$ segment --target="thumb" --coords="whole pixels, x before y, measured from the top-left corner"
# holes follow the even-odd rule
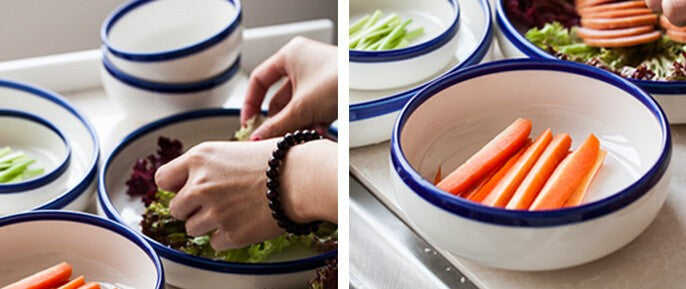
[[[291,102],[283,109],[272,117],[267,120],[255,130],[251,136],[250,140],[262,140],[283,135],[288,132],[307,127],[309,124],[301,113],[297,113],[293,107],[293,102]]]

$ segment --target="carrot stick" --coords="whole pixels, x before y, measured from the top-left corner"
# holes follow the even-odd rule
[[[565,203],[564,207],[571,207],[580,205],[584,199],[587,192],[593,180],[600,168],[602,164],[607,153],[608,152],[604,150],[600,150],[597,157],[593,167],[590,172],[586,175],[581,184],[574,192],[571,196]]]
[[[80,289],[100,289],[100,287],[99,283],[93,282],[89,282],[77,288]]]
[[[84,276],[79,276],[71,281],[59,287],[58,289],[76,289],[85,284],[85,280]]]
[[[502,163],[516,153],[520,148],[524,146],[531,131],[532,124],[530,120],[520,118],[515,121],[463,164],[444,179],[436,185],[439,188],[458,196],[471,187],[488,173],[496,168],[498,164]]]
[[[505,207],[523,180],[552,140],[553,137],[550,129],[546,129],[534,142],[523,154],[512,167],[498,183],[495,187],[483,201],[482,204],[495,207]]]
[[[485,199],[497,184],[517,161],[528,147],[528,146],[523,147],[502,166],[488,181],[485,185],[469,196],[468,199],[475,202],[480,203]]]
[[[599,153],[599,141],[592,133],[579,147],[565,158],[555,170],[544,186],[540,193],[531,205],[530,210],[548,210],[561,208],[579,186],[587,174],[591,171]]]
[[[72,271],[72,266],[65,262],[59,264],[34,274],[15,283],[2,287],[2,289],[49,289],[60,285],[67,281],[71,277]]]
[[[439,165],[435,176],[433,184],[436,185],[440,182],[442,177],[441,176],[442,172],[441,174],[441,166]]]
[[[572,140],[567,134],[559,134],[554,137],[552,141],[536,162],[530,171],[517,189],[512,198],[508,203],[506,208],[516,210],[527,210],[559,163],[568,155]]]
[[[492,171],[478,182],[477,184],[459,196],[466,199],[470,199],[473,195],[486,185],[491,178],[501,169],[499,167],[498,170],[494,170]]]

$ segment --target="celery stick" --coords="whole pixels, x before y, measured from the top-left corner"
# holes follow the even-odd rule
[[[41,175],[44,174],[44,169],[42,168],[38,168],[40,169],[28,169],[25,171],[20,175],[22,179],[23,180],[27,180]]]
[[[411,23],[413,21],[410,19],[404,22],[399,26],[395,27],[393,31],[383,40],[383,42],[379,48],[383,50],[392,48],[391,43],[397,39],[402,37],[406,34],[405,27]]]
[[[364,39],[359,42],[355,49],[359,50],[363,50],[368,46],[380,40],[384,34],[386,34],[393,30],[391,29],[393,28],[382,28],[367,35]]]
[[[408,41],[408,44],[412,41],[421,36],[424,32],[424,28],[422,27],[415,29],[407,33],[404,39]]]
[[[382,28],[395,19],[400,18],[394,13],[390,15],[389,15],[385,18],[377,22],[377,23],[361,32],[356,36],[350,39],[350,43],[349,48],[353,48],[353,49],[357,46],[358,42],[362,40],[369,34],[377,30]]]
[[[399,49],[407,47],[410,43],[407,39],[407,37],[401,39],[393,49]]]
[[[14,178],[16,176],[24,172],[30,164],[34,163],[36,161],[33,159],[26,159],[18,163],[14,164],[13,165],[13,166],[8,169],[7,169],[0,173],[0,183],[5,183],[10,180]]]
[[[372,15],[370,18],[361,29],[361,30],[365,30],[369,28],[374,25],[383,14],[380,10],[376,10]]]
[[[349,29],[349,35],[351,35],[358,31],[359,31],[363,28],[370,18],[370,15],[366,14],[360,19],[351,25]]]
[[[9,163],[4,163],[0,164],[0,172],[5,169],[11,167],[11,163],[7,162]]]
[[[11,179],[4,183],[14,183],[21,182],[23,179],[22,174],[20,174]]]
[[[0,158],[3,157],[11,152],[11,149],[9,147],[5,147],[1,149],[0,150]]]
[[[19,151],[7,155],[1,158],[0,159],[0,163],[10,163],[22,157],[24,157],[26,156],[24,152],[20,151]]]
[[[378,50],[379,46],[380,48],[381,42],[382,41],[377,41],[377,42],[370,46],[365,49],[368,50]]]

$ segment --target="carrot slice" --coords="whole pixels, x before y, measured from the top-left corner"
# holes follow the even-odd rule
[[[686,43],[686,31],[680,31],[669,29],[668,31],[667,29],[667,34],[671,40],[676,41],[674,42]]]
[[[654,25],[658,22],[658,18],[657,14],[648,14],[646,15],[630,16],[626,17],[616,18],[582,18],[581,21],[582,26],[584,27],[601,30],[626,28],[649,25]]]
[[[2,289],[47,289],[59,286],[65,282],[71,277],[72,271],[72,266],[65,262],[59,264],[41,271],[12,284],[2,287]]]
[[[498,183],[512,167],[527,149],[528,145],[519,150],[516,154],[509,159],[483,186],[466,198],[477,203],[481,203],[489,194]]]
[[[639,27],[625,28],[621,29],[601,30],[586,28],[582,27],[578,28],[577,33],[578,36],[584,39],[599,39],[620,38],[622,37],[638,35],[650,32],[654,30],[653,26],[637,26]]]
[[[665,29],[668,30],[682,31],[686,32],[686,27],[679,27],[671,23],[666,16],[662,15],[660,18],[660,26]]]
[[[79,276],[71,281],[59,287],[58,289],[76,289],[85,284],[85,277],[83,276]]]
[[[100,289],[100,287],[99,283],[93,282],[89,282],[77,288],[80,289]]]
[[[653,31],[653,32],[637,35],[617,38],[599,39],[584,39],[584,43],[590,46],[599,47],[627,47],[652,42],[658,40],[661,36],[660,31]]]
[[[561,208],[571,195],[579,186],[585,177],[591,170],[597,158],[600,142],[592,133],[579,147],[565,158],[555,170],[546,183],[539,194],[531,205],[530,210],[549,210]]]
[[[648,8],[644,0],[636,0],[634,1],[629,1],[614,3],[606,4],[590,7],[585,7],[578,10],[579,15],[596,13],[606,11],[620,10],[636,8]]]
[[[550,129],[546,129],[527,149],[514,165],[498,183],[495,187],[484,200],[482,204],[495,207],[505,207],[514,193],[535,163],[552,140],[553,137]]]
[[[559,163],[568,155],[572,140],[567,134],[558,134],[553,139],[546,149],[541,155],[525,178],[515,192],[513,196],[508,203],[506,208],[516,210],[527,210]]]
[[[525,144],[529,134],[530,134],[532,125],[530,120],[520,118],[515,121],[463,164],[444,179],[436,185],[439,188],[455,195],[460,195],[472,186],[501,163],[516,153]]]
[[[593,166],[590,172],[586,175],[581,184],[574,192],[571,196],[565,203],[564,207],[571,207],[580,205],[584,199],[587,192],[595,176],[599,170],[607,153],[608,152],[604,150],[600,150]]]
[[[435,176],[433,184],[436,185],[440,182],[442,177],[441,174],[442,174],[441,171],[441,166],[439,165]]]
[[[625,9],[615,10],[601,11],[589,13],[579,15],[583,18],[619,18],[623,17],[640,15],[651,14],[654,12],[648,8],[633,8],[631,9]]]
[[[495,175],[500,168],[498,168],[498,170],[494,170],[492,171],[481,180],[474,186],[470,189],[459,196],[466,199],[468,199],[471,197],[488,183],[489,180]]]

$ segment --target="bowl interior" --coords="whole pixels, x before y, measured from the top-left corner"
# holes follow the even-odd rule
[[[0,254],[3,260],[0,264],[0,285],[5,285],[64,261],[73,265],[73,277],[83,275],[91,281],[103,282],[104,288],[132,289],[137,288],[154,288],[158,277],[155,264],[143,250],[124,236],[102,227],[73,221],[61,220],[37,220],[6,225],[0,228]]]
[[[43,168],[47,174],[55,169],[67,158],[69,150],[66,142],[57,132],[43,124],[36,121],[20,117],[4,115],[0,115],[0,147],[9,147],[14,151],[22,151],[37,161],[31,166],[37,168]]]
[[[446,88],[424,102],[409,116],[400,135],[400,144],[406,157],[413,168],[425,178],[432,180],[438,166],[450,173],[518,117],[529,118],[534,125],[531,137],[535,138],[544,129],[551,128],[554,133],[568,133],[573,139],[572,150],[593,133],[600,139],[602,148],[609,152],[584,201],[588,203],[608,197],[627,187],[647,172],[656,162],[664,145],[660,141],[664,137],[658,120],[641,102],[620,88],[594,78],[560,71],[542,70],[516,70],[488,74],[467,80]]]
[[[179,0],[167,0],[165,1],[148,1],[124,13],[111,27],[107,35],[109,41],[114,48],[136,53],[148,53],[180,48],[201,42],[217,34],[229,26],[232,21],[237,17],[238,11],[232,1],[224,0],[197,0],[193,1]]]

